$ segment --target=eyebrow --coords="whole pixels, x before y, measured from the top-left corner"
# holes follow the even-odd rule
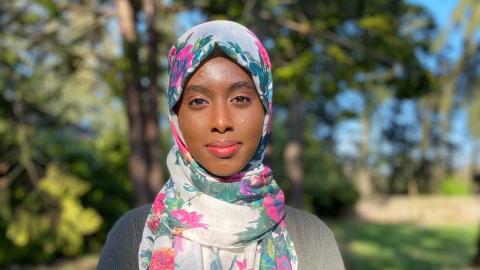
[[[185,88],[185,92],[190,91],[204,93],[208,93],[209,91],[209,89],[201,85],[190,85]]]
[[[231,91],[235,91],[244,88],[249,88],[253,90],[256,90],[256,88],[252,82],[243,81],[239,81],[231,84],[228,88]],[[204,86],[200,85],[190,85],[185,88],[185,92],[189,91],[198,92],[206,94],[206,93],[210,92],[208,88]]]
[[[254,87],[253,83],[245,81],[237,81],[239,82],[232,83],[229,88],[229,90],[234,91],[246,87],[244,88],[249,88],[255,90],[256,90],[255,85]]]

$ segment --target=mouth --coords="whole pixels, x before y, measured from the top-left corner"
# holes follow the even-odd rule
[[[226,159],[231,157],[235,155],[239,150],[241,146],[241,143],[237,141],[216,141],[206,145],[207,150],[212,154],[217,157],[219,158]]]

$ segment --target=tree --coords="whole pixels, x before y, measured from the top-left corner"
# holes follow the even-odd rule
[[[160,146],[159,113],[158,103],[159,93],[159,77],[165,69],[160,62],[160,55],[166,56],[166,48],[171,44],[170,35],[171,28],[164,26],[161,32],[158,25],[167,24],[170,20],[167,15],[173,12],[177,7],[172,5],[164,6],[160,1],[144,0],[141,5],[138,1],[116,0],[118,15],[118,21],[122,37],[123,55],[118,61],[119,68],[115,77],[123,78],[121,89],[128,117],[130,154],[128,159],[129,173],[134,185],[134,205],[140,205],[151,202],[164,183],[164,175],[162,164],[162,154]],[[145,30],[139,31],[140,25],[145,25]],[[115,78],[111,84],[119,83]]]
[[[62,158],[66,152],[80,151],[85,144],[85,138],[91,137],[91,130],[81,125],[78,116],[88,102],[94,103],[90,90],[96,88],[96,81],[89,64],[93,56],[89,46],[100,32],[98,26],[103,14],[94,13],[94,3],[83,5],[76,3],[70,4],[48,1],[36,2],[16,1],[0,4],[0,11],[0,112],[0,231],[1,245],[0,265],[24,259],[40,261],[50,259],[58,254],[75,255],[85,250],[85,239],[100,230],[103,221],[98,212],[85,204],[84,200],[93,189],[91,183],[77,176],[71,162]],[[75,95],[80,98],[75,102],[69,98]],[[82,16],[83,20],[71,20]]]
[[[450,34],[461,26],[465,29],[462,34],[462,43],[461,54],[458,60],[452,63],[448,72],[444,76],[450,83],[446,86],[441,101],[440,111],[445,116],[442,127],[447,131],[451,124],[451,116],[454,110],[458,110],[461,107],[467,107],[469,114],[469,125],[471,134],[475,142],[473,142],[472,156],[470,161],[471,181],[474,181],[476,174],[477,158],[479,154],[478,145],[480,138],[480,127],[478,123],[480,96],[479,66],[480,52],[480,44],[475,34],[480,28],[480,4],[478,1],[466,0],[460,0],[456,7],[449,25],[443,31],[435,45],[438,51],[440,51],[449,45],[447,41]],[[477,250],[472,261],[472,266],[480,266],[480,233],[476,245]]]
[[[219,1],[213,6],[202,5],[198,7],[186,4],[189,9],[199,8],[211,19],[226,18],[241,22],[254,30],[268,47],[273,65],[276,110],[287,132],[285,141],[275,143],[274,147],[283,164],[277,166],[284,169],[279,175],[288,179],[290,204],[303,208],[305,198],[304,179],[310,172],[306,171],[304,156],[306,133],[312,130],[308,125],[313,125],[313,129],[326,128],[331,139],[338,123],[347,118],[356,117],[351,114],[338,111],[330,105],[339,93],[353,89],[361,93],[367,104],[361,117],[364,128],[355,175],[366,179],[361,182],[370,182],[368,174],[370,170],[367,160],[372,155],[368,149],[371,114],[386,96],[403,98],[421,95],[428,87],[428,73],[419,63],[414,51],[424,49],[429,41],[429,35],[425,35],[432,27],[432,21],[422,8],[400,1],[363,1],[353,4],[349,1],[321,1],[313,5],[308,1],[301,1],[280,3],[273,1],[249,1],[245,4],[241,1]],[[325,142],[323,154],[334,155],[335,143],[328,144],[326,138],[316,138]],[[317,184],[321,185],[321,177],[317,175]],[[371,189],[371,183],[367,183],[367,189]],[[279,131],[274,131],[274,140]]]

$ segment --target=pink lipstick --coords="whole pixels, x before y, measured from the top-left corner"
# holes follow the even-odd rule
[[[208,151],[214,155],[219,158],[229,158],[236,154],[242,145],[239,142],[235,141],[216,141],[211,143],[206,146]]]

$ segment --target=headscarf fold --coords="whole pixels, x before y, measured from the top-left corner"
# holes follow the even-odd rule
[[[167,156],[167,164],[171,177],[156,197],[147,218],[139,250],[139,269],[227,269],[231,270],[264,269],[297,269],[297,259],[293,243],[289,235],[284,221],[285,215],[284,194],[277,184],[269,167],[262,163],[271,128],[272,98],[272,80],[271,67],[267,52],[257,37],[249,30],[238,23],[227,21],[212,21],[193,27],[180,37],[168,54],[169,71],[168,103],[170,124],[175,143]],[[180,129],[174,107],[180,99],[185,81],[213,51],[217,45],[225,54],[250,72],[265,111],[262,137],[253,157],[242,171],[229,177],[228,182],[221,182],[202,167],[193,159],[187,148]]]

